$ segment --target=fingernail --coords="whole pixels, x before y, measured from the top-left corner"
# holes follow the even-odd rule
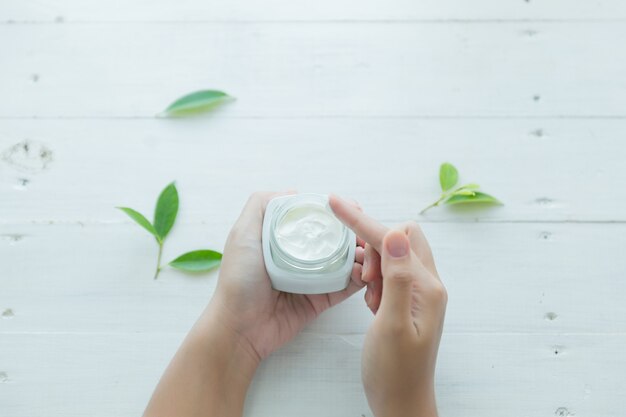
[[[365,295],[365,300],[367,305],[369,305],[372,297],[372,293],[369,291],[367,291]]]
[[[362,266],[362,276],[366,276],[365,275],[367,271],[368,265],[369,263],[367,255],[364,258]]]
[[[399,232],[393,232],[386,238],[386,248],[388,252],[392,257],[399,258],[403,257],[407,255],[409,250],[409,243],[407,237],[403,233]]]

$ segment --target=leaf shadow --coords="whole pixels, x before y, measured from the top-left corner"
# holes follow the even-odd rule
[[[227,111],[228,109],[235,100],[226,101],[208,109],[190,112],[183,115],[170,115],[163,111],[154,116],[155,119],[176,123],[181,122],[187,122],[191,120],[209,120]]]

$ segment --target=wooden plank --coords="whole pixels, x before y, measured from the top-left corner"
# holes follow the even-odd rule
[[[243,0],[214,0],[210,2],[198,0],[180,0],[176,2],[157,2],[145,0],[124,1],[114,0],[104,3],[93,0],[48,0],[44,2],[16,1],[5,4],[0,11],[0,20],[17,22],[144,21],[174,21],[229,20],[239,21],[260,20],[285,21],[298,20],[405,20],[409,19],[426,20],[470,19],[613,19],[626,18],[626,7],[618,0],[605,0],[589,2],[573,2],[565,0],[539,1],[511,0],[478,0],[471,2],[460,0],[423,0],[418,3],[408,0],[392,0],[381,3],[374,0],[341,0],[337,1],[323,0],[305,0],[297,2],[285,0],[269,0],[262,2],[251,2]]]
[[[619,22],[550,24],[525,22],[494,25],[482,23],[455,25],[363,23],[351,26],[339,23],[301,24],[155,24],[8,25],[0,26],[0,47],[10,59],[3,61],[0,95],[14,99],[0,101],[0,117],[152,117],[178,96],[202,88],[221,88],[240,99],[222,112],[222,117],[461,117],[625,117],[626,85],[620,81],[626,70],[626,58],[622,42],[626,35],[626,26]]]
[[[626,289],[626,259],[622,256],[626,241],[626,224],[450,224],[438,223],[423,225],[436,256],[439,271],[449,290],[450,298],[446,328],[448,332],[579,334],[626,332],[626,305],[623,300]],[[184,332],[191,326],[210,298],[217,280],[217,274],[199,277],[166,270],[157,281],[152,279],[156,258],[155,242],[142,229],[133,225],[72,225],[3,225],[0,252],[2,271],[0,278],[0,312],[10,309],[10,317],[0,321],[0,333],[103,333]],[[216,219],[202,224],[178,224],[166,244],[164,260],[169,260],[185,251],[204,247],[222,249],[230,222]],[[327,313],[307,329],[312,332],[346,335],[366,332],[372,317],[359,294]]]
[[[113,222],[127,221],[113,206],[128,205],[150,214],[159,191],[169,182],[176,179],[181,193],[181,221],[188,222],[231,223],[250,192],[257,190],[294,188],[304,192],[337,192],[356,199],[375,217],[393,223],[413,218],[423,221],[626,221],[626,214],[622,208],[626,195],[620,174],[626,155],[623,139],[626,134],[626,121],[560,120],[348,120],[325,119],[236,120],[216,117],[184,121],[148,120],[0,121],[0,222],[100,221]],[[447,159],[459,167],[462,182],[477,182],[504,202],[505,206],[476,210],[437,208],[420,217],[417,212],[439,197],[438,165]]]
[[[520,410],[529,415],[568,415],[604,417],[617,417],[626,404],[623,393],[626,389],[623,373],[626,363],[622,350],[626,340],[625,335],[581,336],[536,335],[446,335],[442,341],[438,365],[437,391],[441,416],[492,417],[514,414]],[[1,344],[3,381],[0,385],[0,399],[4,413],[13,417],[29,417],[34,415],[91,416],[121,416],[140,415],[160,374],[182,338],[182,334],[168,335],[143,334],[99,335],[5,335]],[[303,334],[267,360],[258,372],[248,397],[245,416],[372,416],[362,391],[360,379],[360,354],[362,335],[348,339],[329,335]]]

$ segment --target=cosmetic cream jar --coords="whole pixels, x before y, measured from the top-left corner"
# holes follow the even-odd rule
[[[272,199],[267,205],[263,225],[262,242],[265,265],[274,289],[287,292],[305,294],[316,294],[340,291],[347,287],[354,264],[356,244],[356,235],[336,218],[328,203],[328,196],[317,194],[295,194]]]

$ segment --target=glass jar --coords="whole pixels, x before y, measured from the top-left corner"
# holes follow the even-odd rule
[[[356,247],[356,235],[336,218],[328,203],[328,196],[319,194],[296,194],[274,198],[267,204],[263,225],[262,243],[265,265],[273,287],[278,290],[292,293],[315,294],[339,291],[347,287],[353,267]]]

